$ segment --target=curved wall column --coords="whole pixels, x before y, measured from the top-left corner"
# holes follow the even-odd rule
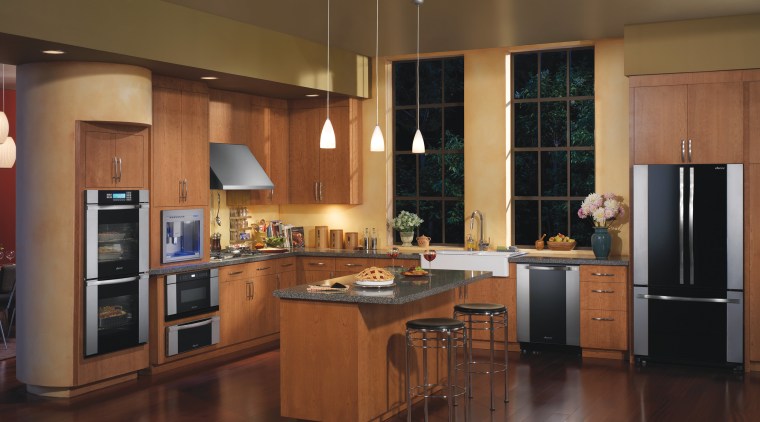
[[[76,187],[77,162],[75,133],[77,120],[139,123],[150,125],[152,121],[151,71],[140,67],[104,63],[56,62],[24,64],[17,68],[17,131],[19,139],[17,161],[17,275],[18,279],[17,354],[17,379],[30,385],[51,388],[76,386],[76,366],[81,358],[75,351],[81,351],[77,318],[81,298],[76,297],[84,282],[76,276],[82,271],[76,268],[77,202],[83,200]]]

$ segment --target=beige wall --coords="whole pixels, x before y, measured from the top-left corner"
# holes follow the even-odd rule
[[[79,120],[132,122],[148,125],[152,123],[152,92],[150,71],[140,67],[99,63],[69,63],[29,63],[19,67],[17,85],[18,125],[19,142],[17,167],[17,257],[18,297],[17,376],[20,381],[36,386],[63,387],[74,385],[74,364],[80,356],[75,355],[78,328],[72,311],[80,313],[76,295],[82,286],[81,271],[76,266],[78,239],[82,234],[77,232],[74,199],[82,200],[82,194],[76,190],[75,122]]]
[[[624,26],[625,49],[625,75],[634,75],[707,71],[760,68],[760,15],[745,15],[715,18],[644,24]]]
[[[492,248],[498,245],[511,245],[510,211],[508,207],[509,189],[509,144],[507,124],[506,49],[488,49],[461,52],[465,57],[465,213],[478,209],[486,216],[485,237],[490,238]],[[392,140],[390,92],[386,83],[390,76],[390,60],[398,58],[384,58],[381,63],[379,84],[380,100],[380,124],[386,139],[386,153],[369,152],[370,138],[375,125],[375,95],[363,103],[362,137],[364,182],[364,202],[360,205],[289,205],[278,207],[250,207],[256,218],[279,218],[289,223],[305,226],[307,245],[314,245],[314,225],[324,225],[337,229],[362,233],[365,227],[376,227],[379,233],[381,247],[388,245],[393,233],[387,229],[386,222],[392,215],[392,157],[390,152]],[[626,204],[630,202],[628,191],[629,166],[628,161],[628,82],[623,73],[623,40],[617,39],[596,41],[596,99],[597,191],[605,192],[612,191],[623,196]],[[613,254],[628,254],[628,230],[627,217],[618,234],[614,237]]]

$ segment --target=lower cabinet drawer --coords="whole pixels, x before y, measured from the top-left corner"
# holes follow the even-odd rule
[[[623,311],[595,310],[581,310],[581,322],[580,327],[581,347],[586,348],[616,350],[627,350],[628,346],[627,341],[627,313]]]
[[[613,282],[582,282],[580,284],[581,291],[580,296],[580,305],[581,309],[594,310],[608,310],[625,311],[627,308],[627,300],[626,285],[621,283]]]
[[[205,319],[172,326],[166,327],[166,336],[167,341],[166,350],[166,355],[171,356],[219,343],[219,325],[220,319],[218,315]]]

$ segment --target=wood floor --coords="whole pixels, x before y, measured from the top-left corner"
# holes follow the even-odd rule
[[[510,354],[510,403],[497,402],[495,412],[488,411],[488,386],[486,376],[476,377],[471,421],[760,421],[760,375],[737,375],[718,370],[671,366],[630,367],[622,362],[587,359],[583,361],[572,355],[545,352],[535,356]],[[15,380],[15,359],[0,361],[0,421],[69,422],[110,421],[252,421],[263,422],[288,420],[279,416],[279,351],[275,349],[240,359],[158,376],[144,376],[132,382],[70,400],[40,398],[26,393],[23,385]],[[431,421],[446,421],[446,406],[432,406]],[[415,407],[414,420],[422,420],[422,410]]]

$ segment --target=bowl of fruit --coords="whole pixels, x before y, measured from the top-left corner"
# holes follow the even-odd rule
[[[550,237],[547,243],[547,247],[551,250],[565,251],[569,251],[573,249],[576,245],[576,241],[573,239],[563,234],[559,233],[557,235]]]

